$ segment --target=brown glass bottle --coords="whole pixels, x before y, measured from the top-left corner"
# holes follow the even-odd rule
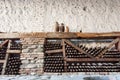
[[[69,28],[70,27],[66,26],[65,32],[69,32]]]
[[[64,24],[62,22],[60,28],[59,26],[59,31],[62,32],[66,31],[65,30]]]
[[[59,32],[59,24],[60,23],[56,22],[55,27],[55,32]]]

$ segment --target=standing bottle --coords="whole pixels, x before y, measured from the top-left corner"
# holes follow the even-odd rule
[[[55,27],[55,32],[59,32],[59,24],[60,23],[56,22]]]
[[[59,31],[62,32],[66,31],[65,30],[64,24],[62,22],[60,28],[59,26]]]
[[[65,32],[69,32],[69,28],[70,27],[66,26]]]

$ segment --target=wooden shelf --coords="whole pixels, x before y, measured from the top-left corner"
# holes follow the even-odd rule
[[[59,38],[57,39],[66,38],[111,38],[120,37],[120,32],[115,32],[101,33],[87,33],[73,32],[36,32],[32,33],[0,33],[0,38],[31,38],[29,37],[38,38]]]
[[[117,58],[106,58],[96,59],[84,58],[66,58],[66,61],[73,62],[110,62],[119,61],[119,59]]]
[[[4,63],[6,61],[4,60],[0,60],[0,63]]]
[[[16,53],[21,53],[21,50],[7,50],[7,53],[15,53],[18,54]]]
[[[60,53],[58,52],[63,52],[63,50],[61,49],[57,49],[55,50],[51,50],[45,51],[45,53],[49,54]]]

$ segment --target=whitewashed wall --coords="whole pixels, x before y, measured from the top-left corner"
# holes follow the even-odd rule
[[[78,32],[82,29],[83,32],[105,32],[116,31],[120,31],[120,0],[0,0],[0,31],[3,32],[45,32],[52,32],[54,29],[54,24],[57,20],[60,23],[64,23],[70,27],[70,31],[73,32],[77,31]]]

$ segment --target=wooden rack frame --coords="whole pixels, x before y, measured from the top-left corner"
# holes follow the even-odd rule
[[[92,63],[96,62],[94,63],[105,62],[110,62],[114,63],[115,62],[119,62],[120,60],[119,58],[103,58],[105,53],[110,49],[117,43],[120,41],[120,33],[118,32],[112,32],[108,33],[53,33],[45,34],[47,35],[43,37],[48,38],[48,41],[50,38],[50,40],[54,39],[58,40],[56,39],[61,39],[62,43],[61,46],[62,44],[62,49],[50,50],[44,52],[48,54],[53,54],[61,52],[63,54],[64,66],[64,71],[67,72],[68,72],[67,69],[67,63],[70,62],[82,62],[80,63],[85,62]],[[100,52],[97,56],[94,56],[88,53],[84,50],[80,48],[71,42],[69,39],[79,39],[77,38],[82,39],[97,39],[95,38],[99,39],[97,38],[102,39],[112,39],[112,40],[106,48]],[[72,47],[78,51],[81,53],[79,54],[84,54],[88,56],[88,58],[67,58],[66,55],[67,53],[65,51],[65,46],[66,44]]]
[[[58,39],[67,38],[111,38],[120,37],[120,32],[116,32],[102,33],[87,33],[73,32],[36,32],[32,33],[0,33],[0,37],[1,39],[4,38],[32,38],[30,37],[37,38],[60,38]]]
[[[0,39],[7,39],[9,40],[4,41],[0,46],[1,47],[5,44],[10,42],[9,39],[25,38],[44,38],[48,39],[46,38],[55,39],[62,39],[62,49],[47,51],[44,53],[51,54],[51,53],[54,54],[58,52],[62,52],[63,53],[64,63],[65,66],[64,67],[65,72],[67,72],[66,68],[67,69],[66,63],[69,61],[70,62],[76,61],[75,62],[79,61],[77,62],[93,62],[93,61],[97,62],[101,61],[99,62],[105,62],[103,61],[107,62],[108,60],[108,62],[112,61],[112,62],[116,61],[119,62],[120,60],[119,58],[115,59],[117,58],[102,58],[103,54],[105,54],[108,49],[110,48],[119,41],[120,41],[120,32],[116,32],[102,33],[88,33],[72,32],[45,32],[47,33],[43,32],[37,32],[33,33],[0,33]],[[107,48],[100,53],[97,57],[94,57],[80,48],[75,45],[68,40],[66,39],[78,39],[76,38],[84,39],[88,39],[103,38],[107,38],[114,39]],[[90,58],[83,58],[85,59],[77,58],[67,58],[66,56],[65,47],[65,43],[69,44],[71,46],[80,52],[87,55]],[[8,44],[8,48],[6,57],[4,61],[0,61],[0,62],[4,63],[3,67],[2,74],[5,74],[5,69],[7,61],[9,54],[10,53],[14,53],[12,52],[19,53],[21,52],[18,50],[9,50],[9,46]]]
[[[12,54],[20,54],[21,52],[21,50],[10,50],[12,40],[8,39],[7,39],[0,44],[0,48],[2,48],[6,43],[7,45],[7,49],[5,53],[4,52],[5,56],[5,59],[0,60],[0,63],[3,63],[1,74],[1,75],[5,75],[7,66],[9,60],[8,59],[11,53]]]
[[[63,56],[65,61],[77,61],[81,62],[84,61],[82,62],[86,61],[90,62],[88,61],[120,61],[120,59],[112,58],[100,58],[104,56],[102,55],[105,54],[108,49],[110,49],[114,44],[115,46],[115,42],[116,44],[120,39],[118,38],[114,40],[113,40],[106,49],[104,49],[100,54],[99,53],[97,57],[94,57],[80,48],[78,47],[68,40],[64,39],[62,39],[62,44],[63,48],[62,49],[52,50],[47,51],[44,53],[50,54],[54,54],[59,52],[63,52]],[[83,58],[85,59],[78,58],[74,59],[74,58],[69,59],[71,58],[66,58],[65,54],[66,56],[65,49],[65,42],[77,50],[83,54],[87,54],[86,55],[90,57],[88,58]]]

